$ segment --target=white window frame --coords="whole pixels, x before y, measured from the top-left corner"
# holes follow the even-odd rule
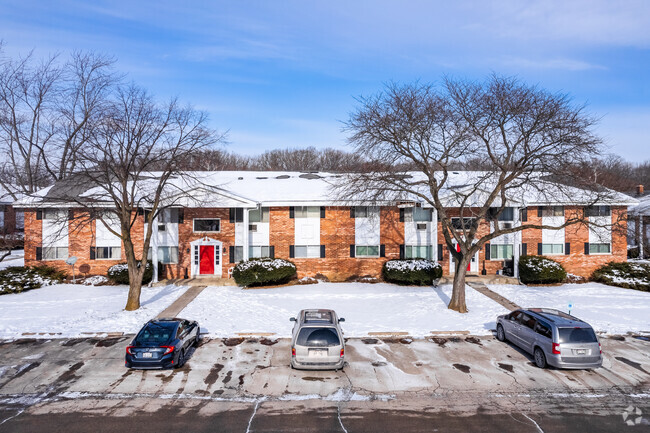
[[[251,209],[249,212],[249,223],[268,223],[270,219],[270,207],[262,207],[258,209]],[[259,219],[257,216],[255,215],[259,215]]]
[[[270,246],[264,246],[252,245],[250,246],[249,247],[249,259],[256,258],[270,258]],[[259,254],[257,254],[256,250],[258,250],[259,248]],[[264,254],[265,248],[266,250],[266,254]]]
[[[96,246],[95,249],[95,260],[120,260],[121,258],[121,247],[115,246]],[[110,257],[106,258],[100,258],[98,255],[98,250],[101,248],[107,248],[110,252]],[[117,250],[117,257],[114,257],[113,252],[114,254],[115,250]]]
[[[193,218],[192,227],[192,232],[195,233],[220,233],[221,231],[222,224],[221,223],[221,218]],[[215,220],[219,221],[219,230],[215,231],[196,231],[195,228],[195,221],[197,221],[198,220]]]
[[[542,217],[561,217],[565,216],[565,211],[564,206],[543,206],[542,209]],[[561,213],[560,211],[561,208]]]
[[[490,244],[490,260],[509,260],[514,258],[514,244]],[[511,254],[508,258],[504,256],[502,258],[499,254],[495,254],[495,251],[497,251],[501,248],[505,248],[503,247],[510,247],[511,249]]]
[[[179,262],[179,247],[177,246],[158,246],[158,262],[162,264],[178,264]],[[160,251],[164,249],[176,249],[176,261],[163,261],[162,259],[165,255]],[[169,255],[171,258],[171,253]]]
[[[380,257],[381,247],[380,245],[355,245],[355,257],[362,258],[376,258]],[[368,254],[368,248],[377,248],[377,254]],[[362,254],[359,252],[359,248],[366,248],[366,254]]]
[[[44,261],[67,260],[69,256],[69,247],[65,246],[66,247],[60,246],[43,246],[42,249],[42,260]],[[48,249],[53,249],[55,250],[55,254],[54,258],[47,258],[46,250],[50,250]],[[60,256],[59,255],[59,250],[63,250],[64,249],[66,250],[64,255]]]
[[[542,255],[547,256],[551,256],[564,255],[565,253],[565,245],[563,244],[542,243]],[[544,247],[550,245],[557,246],[561,246],[561,252],[557,252],[545,253],[544,251]]]
[[[428,260],[434,260],[434,253],[432,245],[405,245],[404,250],[404,259],[418,258],[422,258]],[[413,249],[417,249],[418,253],[420,248],[426,248],[426,253],[424,258],[419,255],[413,254]]]
[[[321,258],[321,245],[294,245],[294,258]],[[298,255],[298,248],[307,248],[307,251],[306,255]],[[316,254],[314,255],[313,251],[316,251]]]
[[[320,219],[321,206],[295,206],[294,209],[294,218],[312,218],[316,219],[316,218]]]
[[[610,243],[602,242],[599,242],[595,243],[589,243],[589,255],[611,255],[612,253],[612,244]],[[606,245],[610,248],[608,252],[593,252],[591,247],[595,245]]]

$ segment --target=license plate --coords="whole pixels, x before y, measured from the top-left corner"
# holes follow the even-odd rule
[[[142,352],[142,357],[145,358],[152,358],[153,356],[154,355],[150,352],[144,352],[143,354]]]
[[[587,349],[577,349],[576,352],[577,355],[585,355],[587,351],[585,350]]]
[[[328,353],[327,349],[310,349],[308,353],[310,357],[326,357]]]

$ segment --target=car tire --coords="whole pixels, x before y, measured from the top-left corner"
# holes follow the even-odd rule
[[[502,325],[498,324],[500,325],[497,325],[496,336],[497,340],[504,342],[507,340],[505,334],[505,332]]]
[[[179,354],[179,355],[176,368],[181,368],[185,363],[185,351],[183,349]]]
[[[543,369],[546,368],[547,364],[546,358],[544,353],[543,350],[538,347],[534,349],[534,359],[535,365],[539,368]]]
[[[200,342],[200,335],[198,331],[197,334],[193,343],[194,347],[197,347],[198,349]]]

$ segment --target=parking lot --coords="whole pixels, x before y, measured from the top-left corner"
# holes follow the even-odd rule
[[[620,415],[631,405],[642,409],[646,423],[650,409],[650,341],[632,336],[603,338],[604,364],[602,368],[590,371],[541,370],[532,365],[530,358],[511,345],[500,343],[492,337],[459,336],[422,339],[350,339],[347,343],[347,367],[341,372],[296,371],[289,368],[290,345],[288,340],[244,339],[204,339],[187,364],[179,370],[151,371],[125,370],[122,357],[130,337],[107,339],[20,340],[2,343],[0,367],[0,431],[24,431],[54,422],[64,431],[88,431],[88,426],[96,424],[99,431],[110,426],[117,430],[138,420],[153,420],[139,427],[139,431],[153,431],[158,419],[172,414],[195,424],[194,432],[218,419],[222,431],[272,431],[291,414],[305,415],[292,431],[366,431],[372,424],[358,422],[380,413],[388,422],[422,424],[423,431],[439,421],[450,431],[462,431],[459,417],[490,432],[485,419],[494,419],[490,425],[504,432],[524,423],[529,431],[559,431],[574,418],[593,425],[595,430],[625,426]],[[417,421],[408,416],[416,411],[419,415]],[[544,430],[544,424],[555,426],[553,430]],[[71,413],[78,413],[80,417],[67,419]]]

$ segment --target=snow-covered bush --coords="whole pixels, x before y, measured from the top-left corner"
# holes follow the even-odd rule
[[[626,288],[644,291],[650,291],[650,265],[641,263],[619,262],[611,262],[599,268],[592,274],[592,280],[606,284]]]
[[[261,259],[255,259],[241,262],[234,267],[233,272],[233,277],[238,285],[244,287],[284,284],[296,276],[296,267],[293,263],[286,260],[280,259],[263,258]]]
[[[39,266],[37,267],[9,267],[0,271],[0,294],[18,293],[25,291],[59,283],[63,281],[66,277],[66,273],[49,266]]]
[[[521,282],[525,284],[551,284],[563,282],[567,277],[567,273],[561,264],[547,257],[531,255],[520,256],[519,263],[519,273]]]
[[[110,280],[106,277],[101,275],[94,275],[96,276],[91,276],[84,279],[82,283],[85,285],[89,285],[96,286],[106,285],[109,281]]]
[[[411,285],[431,285],[434,280],[442,277],[442,269],[440,265],[434,261],[423,259],[393,259],[384,263],[382,270],[383,277],[386,281],[398,284]]]
[[[107,277],[113,282],[117,284],[129,284],[128,264],[124,263],[120,263],[110,267],[107,273]],[[152,281],[153,273],[153,266],[151,261],[148,261],[143,275],[142,284],[147,284]],[[138,267],[141,265],[138,261]]]

